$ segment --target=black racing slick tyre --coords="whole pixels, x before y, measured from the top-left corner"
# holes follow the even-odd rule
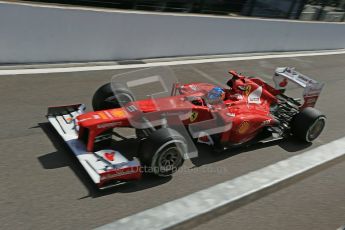
[[[181,134],[174,130],[169,128],[162,128],[151,133],[147,138],[143,140],[140,147],[138,156],[143,166],[144,166],[145,172],[152,173],[158,176],[163,177],[169,176],[176,172],[180,168],[184,162],[184,155],[187,150],[186,140]]]
[[[320,111],[316,109],[311,107],[307,107],[293,117],[291,127],[293,136],[302,141],[307,142],[311,142],[317,138],[320,135],[324,128],[326,119],[325,115],[320,112]]]
[[[119,108],[128,103],[129,102],[134,101],[134,97],[130,90],[125,86],[122,84],[113,84],[113,88],[110,82],[98,88],[94,95],[92,100],[92,104],[94,111],[110,109],[115,108]]]

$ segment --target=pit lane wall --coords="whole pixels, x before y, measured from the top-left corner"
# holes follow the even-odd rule
[[[26,4],[0,2],[0,63],[70,62],[116,60],[179,56],[221,54],[253,52],[312,50],[345,48],[345,23],[308,22],[276,20],[245,18],[237,18],[206,16],[163,14],[139,12],[106,11],[77,8],[68,8],[53,6],[37,6]]]

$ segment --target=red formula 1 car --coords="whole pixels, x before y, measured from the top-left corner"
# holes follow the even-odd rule
[[[85,112],[85,106],[81,104],[49,108],[47,118],[72,150],[99,189],[127,181],[140,179],[143,167],[160,176],[168,176],[174,173],[183,163],[184,159],[197,156],[197,151],[194,144],[198,142],[214,146],[218,150],[259,142],[266,142],[293,136],[302,141],[311,142],[319,136],[325,125],[325,116],[319,111],[313,108],[324,85],[290,68],[285,67],[276,69],[273,79],[275,83],[274,87],[257,78],[246,77],[233,71],[228,71],[232,76],[227,83],[227,87],[220,87],[210,83],[171,84],[170,96],[155,94],[148,98],[139,101],[130,89],[139,85],[144,85],[146,89],[155,82],[165,83],[159,75],[152,74],[146,75],[141,78],[124,81],[117,78],[111,83],[104,85],[97,90],[93,98],[94,112]],[[119,152],[113,139],[114,132],[121,127],[135,128],[137,140],[139,146],[135,158],[128,160],[125,153]],[[303,88],[303,100],[290,97],[284,93],[289,81]],[[167,89],[167,84],[163,84],[163,88]]]

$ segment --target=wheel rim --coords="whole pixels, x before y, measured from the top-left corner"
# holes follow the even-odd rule
[[[181,160],[181,156],[180,152],[176,146],[172,146],[163,151],[158,159],[158,163],[159,171],[162,173],[169,172],[171,171],[172,172],[176,171],[180,164]]]
[[[325,118],[323,117],[319,117],[321,118],[317,119],[309,129],[307,135],[308,142],[309,141],[311,141],[317,138],[321,133],[325,125]]]

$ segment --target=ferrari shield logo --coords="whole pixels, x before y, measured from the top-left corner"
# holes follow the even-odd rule
[[[245,88],[244,94],[247,96],[248,96],[251,90],[251,86],[249,85],[248,84]]]
[[[198,115],[198,113],[196,112],[192,112],[192,113],[190,117],[190,121],[193,122],[197,119]]]

